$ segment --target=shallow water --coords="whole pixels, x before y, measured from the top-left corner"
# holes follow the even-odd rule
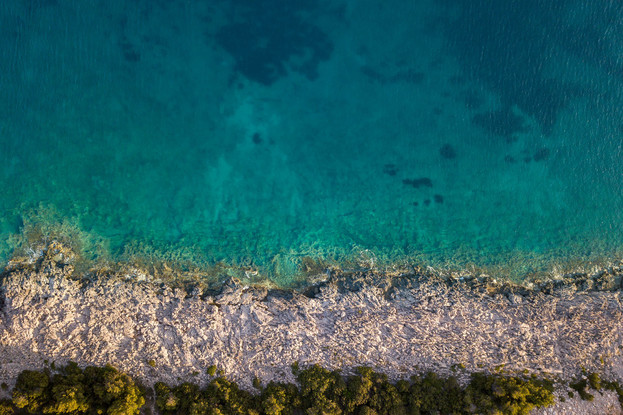
[[[618,259],[623,251],[623,116],[622,7],[618,3],[530,0],[499,2],[457,0],[376,2],[367,0],[167,1],[24,0],[0,4],[0,178],[0,255],[6,261],[16,249],[24,252],[38,239],[66,237],[92,261],[153,260],[205,269],[215,264],[268,277],[283,286],[332,264],[360,267],[412,263],[454,268],[485,267],[516,279],[586,261]]]

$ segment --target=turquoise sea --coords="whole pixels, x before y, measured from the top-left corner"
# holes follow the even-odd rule
[[[623,248],[623,3],[617,1],[543,0],[133,0],[12,0],[0,2],[0,257],[5,264],[14,255],[32,255],[49,239],[64,239],[92,264],[137,263],[192,270],[211,278],[269,279],[283,286],[307,280],[331,267],[390,270],[412,265],[459,270],[481,270],[518,280],[536,274],[551,275],[583,264],[621,260]]]

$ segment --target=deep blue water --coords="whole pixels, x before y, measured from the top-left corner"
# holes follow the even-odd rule
[[[197,268],[210,278],[229,276],[269,278],[284,285],[322,273],[327,267],[392,269],[416,264],[456,270],[482,268],[497,275],[521,279],[535,273],[554,274],[589,262],[620,261],[623,248],[623,5],[615,1],[588,2],[565,0],[450,0],[436,1],[304,0],[168,1],[18,0],[0,3],[0,256],[5,262],[13,255],[27,255],[52,238],[65,239],[95,265],[119,261]]]

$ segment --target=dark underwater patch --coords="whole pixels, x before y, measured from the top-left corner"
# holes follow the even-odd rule
[[[376,82],[382,83],[386,83],[387,81],[386,77],[380,72],[375,69],[369,65],[364,65],[359,68],[362,73],[367,77],[372,80]]]
[[[389,74],[383,72],[369,65],[364,65],[360,67],[360,71],[371,80],[382,84],[399,83],[421,84],[424,80],[425,76],[423,72],[413,69],[402,70]],[[391,69],[384,68],[386,72],[392,72]]]
[[[391,82],[401,82],[415,84],[420,84],[424,81],[425,75],[423,72],[411,69],[402,71],[392,76],[390,79]]]
[[[595,3],[599,5],[592,8],[589,13],[585,13],[586,19],[578,22],[573,26],[562,27],[558,34],[559,38],[564,40],[561,45],[568,52],[580,58],[583,62],[590,63],[600,68],[612,76],[623,78],[623,63],[620,58],[619,43],[616,39],[616,33],[613,37],[612,27],[620,27],[623,10],[623,2],[617,1]]]
[[[456,158],[456,152],[454,148],[449,144],[446,143],[440,148],[439,152],[441,156],[445,159],[452,159]]]
[[[119,44],[124,58],[127,62],[134,63],[140,61],[141,55],[128,40],[124,35]]]
[[[525,131],[523,118],[515,114],[510,108],[507,107],[496,111],[491,111],[477,114],[472,118],[472,122],[489,133],[504,138],[508,141],[513,141],[515,134]]]
[[[533,157],[534,161],[543,161],[549,158],[550,152],[551,151],[547,148],[542,147],[536,150]]]
[[[513,0],[501,2],[492,2],[484,0],[447,0],[447,3],[460,6],[461,10],[456,21],[449,22],[447,35],[467,76],[486,85],[500,95],[503,107],[510,107],[515,105],[538,122],[543,133],[547,135],[551,134],[559,111],[567,106],[570,100],[582,93],[578,87],[570,83],[552,79],[543,73],[543,69],[552,58],[551,51],[556,42],[561,42],[559,31],[564,24],[563,19],[566,1],[524,0]],[[493,128],[498,130],[497,135],[508,136],[510,128],[506,127],[500,132],[501,124],[493,122]]]
[[[432,181],[430,178],[426,177],[421,177],[423,178],[411,179],[403,179],[403,184],[410,186],[414,188],[427,187],[432,187]]]
[[[390,164],[385,164],[383,168],[383,172],[388,175],[391,176],[396,176],[397,172],[399,171],[398,167],[394,164]]]
[[[217,43],[235,59],[235,70],[248,79],[266,85],[271,85],[290,71],[297,72],[312,80],[318,76],[317,69],[319,63],[329,59],[333,50],[333,45],[326,34],[301,16],[313,11],[314,2],[286,2],[270,0],[265,2],[242,1],[237,3],[231,17],[231,22],[223,26],[216,34]]]

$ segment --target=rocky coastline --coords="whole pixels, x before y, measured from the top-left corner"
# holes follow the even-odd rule
[[[582,370],[596,372],[614,380],[623,380],[623,347],[622,264],[584,274],[567,275],[555,280],[524,286],[475,277],[454,278],[416,272],[392,277],[370,271],[333,273],[326,280],[300,291],[244,285],[233,279],[217,290],[185,290],[147,280],[141,282],[119,272],[88,278],[77,276],[68,258],[48,252],[34,263],[8,266],[0,278],[0,381],[12,387],[19,372],[26,369],[40,369],[45,363],[74,361],[81,365],[113,365],[150,385],[160,381],[172,384],[187,381],[203,384],[209,379],[205,368],[215,365],[243,388],[252,389],[252,379],[295,382],[290,368],[293,361],[302,366],[316,364],[350,373],[354,367],[367,365],[396,379],[427,371],[465,376],[474,371],[502,369],[509,373],[532,373],[566,381],[582,376]]]

